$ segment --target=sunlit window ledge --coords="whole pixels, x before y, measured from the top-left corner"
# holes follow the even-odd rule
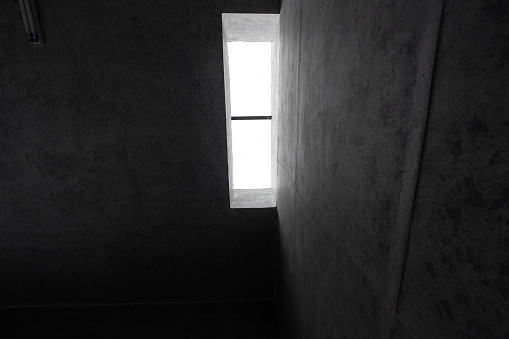
[[[233,198],[231,199],[230,206],[232,208],[271,208],[276,206],[275,196],[273,191],[270,187],[266,189],[233,189]]]

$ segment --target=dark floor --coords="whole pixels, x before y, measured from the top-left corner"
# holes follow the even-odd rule
[[[280,338],[279,334],[274,301],[252,301],[243,302],[193,303],[91,306],[11,308],[0,308],[0,338],[155,338]]]

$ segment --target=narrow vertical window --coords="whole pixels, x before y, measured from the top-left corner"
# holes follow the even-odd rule
[[[230,81],[232,147],[233,163],[233,189],[256,189],[271,188],[271,42],[228,42],[229,71]]]
[[[263,208],[275,206],[275,157],[277,141],[276,137],[277,107],[277,89],[279,14],[223,14],[223,44],[224,56],[228,159],[230,190],[230,207],[235,208]]]

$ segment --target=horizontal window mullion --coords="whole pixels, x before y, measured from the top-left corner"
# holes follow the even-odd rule
[[[272,117],[270,116],[233,116],[232,115],[231,120],[271,120]]]

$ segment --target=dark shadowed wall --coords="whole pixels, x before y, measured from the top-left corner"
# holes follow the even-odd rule
[[[455,1],[445,0],[443,16],[428,117],[428,122],[410,232],[407,262],[404,276],[398,317],[417,338],[509,338],[509,215],[509,83],[507,79],[509,72],[509,3],[505,1]]]
[[[276,216],[275,209],[233,210],[229,209],[222,48],[221,12],[279,13],[279,0],[123,1],[67,1],[38,0],[38,4],[46,45],[33,47],[26,40],[18,1],[1,1],[0,14],[0,305],[15,305],[274,298],[274,271]]]
[[[463,1],[321,1],[284,0],[281,10],[280,55],[280,105],[278,147],[278,210],[279,224],[278,247],[277,300],[282,328],[287,338],[360,338],[505,337],[509,328],[504,319],[508,317],[508,183],[508,87],[505,77],[509,72],[507,60],[508,6],[503,1],[479,1],[465,5]]]

